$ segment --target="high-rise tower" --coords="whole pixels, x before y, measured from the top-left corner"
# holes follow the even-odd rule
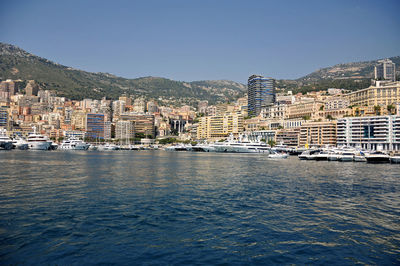
[[[388,59],[386,59],[378,61],[378,65],[375,66],[375,79],[378,80],[387,80],[396,81],[396,70],[395,65],[392,61]]]
[[[250,117],[259,116],[261,109],[274,104],[275,102],[275,80],[271,78],[266,78],[262,76],[258,75],[251,75],[248,80],[248,112]]]

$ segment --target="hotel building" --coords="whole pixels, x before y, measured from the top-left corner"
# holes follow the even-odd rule
[[[374,86],[371,86],[365,89],[360,90],[352,92],[346,95],[346,96],[349,101],[350,105],[355,106],[353,105],[362,106],[385,106],[393,104],[400,102],[400,82],[376,81]]]

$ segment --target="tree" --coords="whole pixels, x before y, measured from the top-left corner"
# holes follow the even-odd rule
[[[335,120],[334,119],[329,113],[329,116],[328,114],[326,118],[331,121],[331,120]]]
[[[377,105],[375,107],[374,105],[374,110],[376,115],[380,115],[381,113],[381,106]]]
[[[177,142],[177,139],[176,138],[172,138],[168,137],[169,138],[166,138],[158,140],[159,144],[171,144]]]
[[[391,104],[387,106],[387,109],[390,114],[393,114],[395,111],[395,106],[394,106]]]
[[[272,147],[276,145],[274,144],[276,144],[274,140],[268,140],[268,144]]]

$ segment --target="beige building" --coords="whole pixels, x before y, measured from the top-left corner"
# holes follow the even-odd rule
[[[287,113],[287,117],[290,119],[308,117],[313,119],[324,104],[322,101],[316,101],[310,100],[312,101],[305,101],[293,104],[288,106]]]
[[[346,95],[346,97],[351,105],[364,106],[385,106],[400,102],[400,82],[376,81],[374,86],[371,86],[365,89],[360,90],[352,92]]]
[[[342,109],[347,108],[350,104],[349,105],[349,100],[343,97],[331,97],[326,99],[325,98],[324,110],[326,111],[330,111]]]
[[[261,116],[265,118],[272,119],[285,119],[287,115],[287,111],[288,107],[287,105],[273,105],[262,109],[261,112]]]
[[[134,123],[135,129],[135,133],[140,133],[145,135],[146,136],[151,135],[151,139],[155,137],[155,119],[154,115],[146,114],[129,113],[125,113],[120,115],[120,120],[129,121],[133,121]]]
[[[200,118],[199,125],[197,129],[197,139],[221,139],[226,137],[232,134],[237,136],[239,133],[243,132],[243,117],[241,114],[231,113],[227,113],[223,115],[208,116]]]
[[[85,130],[86,126],[86,113],[82,111],[73,111],[72,115],[71,116],[71,125],[73,125],[75,129],[80,130]]]
[[[336,145],[336,121],[331,121],[327,122],[314,122],[306,123],[301,126],[299,140],[299,146],[302,147],[310,145]]]

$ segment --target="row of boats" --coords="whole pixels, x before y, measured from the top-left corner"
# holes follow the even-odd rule
[[[236,139],[231,135],[228,139],[222,142],[217,142],[209,144],[205,143],[194,145],[187,145],[181,144],[170,146],[165,148],[166,151],[185,151],[208,152],[241,153],[260,153],[268,155],[268,157],[282,159],[286,158],[290,155],[297,155],[300,160],[315,160],[338,161],[345,162],[349,161],[375,163],[400,163],[400,154],[395,154],[391,156],[381,151],[369,151],[348,147],[317,149],[295,149],[280,145],[272,147],[260,140],[254,141],[250,141],[245,134]],[[110,150],[129,150],[158,149],[158,146],[146,148],[138,145],[126,145],[120,146],[115,144],[109,143],[101,145],[93,145],[76,138],[70,138],[64,141],[59,145],[51,141],[47,137],[36,133],[36,130],[25,139],[18,137],[12,139],[8,137],[4,129],[0,130],[0,149],[10,150],[14,148],[24,150],[28,149],[37,150],[53,150],[58,148],[65,150],[97,150],[101,151]]]
[[[87,143],[80,139],[73,137],[65,140],[60,144],[55,143],[46,136],[36,133],[36,129],[31,135],[30,133],[26,139],[24,139],[21,137],[17,136],[13,138],[8,137],[7,133],[5,129],[0,129],[0,150],[9,150],[14,149],[25,150],[29,149],[34,150],[54,150],[58,149],[67,150],[97,150],[101,151],[112,150],[134,150],[155,149],[159,148],[155,145],[151,147],[146,147],[142,145],[118,145],[110,143],[100,144],[93,144]]]
[[[228,139],[222,142],[217,142],[209,144],[206,143],[193,146],[180,144],[164,148],[168,151],[189,151],[212,152],[241,153],[262,153],[267,155],[272,158],[286,158],[290,155],[298,155],[298,158],[302,160],[317,160],[336,161],[347,162],[349,161],[375,163],[400,163],[400,154],[391,156],[381,151],[369,151],[358,149],[351,147],[338,147],[322,149],[291,148],[283,145],[279,145],[272,147],[261,141],[250,141],[246,136],[242,136],[235,140],[231,135]]]
[[[341,148],[319,149],[313,149],[307,150],[297,156],[301,160],[314,160],[319,161],[323,160],[328,161],[353,162],[384,163],[400,163],[400,154],[395,154],[391,156],[383,151],[370,151],[358,149],[351,147],[339,147]]]

